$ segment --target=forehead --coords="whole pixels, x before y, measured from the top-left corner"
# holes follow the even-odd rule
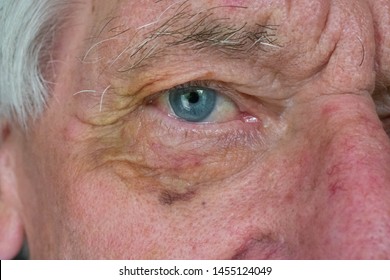
[[[186,7],[187,10],[192,10],[197,13],[201,13],[211,9],[216,16],[221,15],[234,20],[235,18],[248,20],[248,15],[260,14],[269,14],[277,9],[283,9],[287,7],[286,2],[281,0],[273,1],[268,0],[262,1],[234,0],[200,0],[196,1],[190,0],[145,0],[141,1],[121,0],[110,1],[98,0],[92,0],[92,9],[95,21],[99,21],[112,17],[120,18],[123,23],[144,25],[153,23],[162,19],[166,16],[179,11],[178,7]]]

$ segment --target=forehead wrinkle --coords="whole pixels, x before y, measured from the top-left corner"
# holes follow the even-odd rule
[[[248,22],[236,23],[229,16],[223,17],[219,16],[214,12],[219,9],[232,8],[246,9],[249,7],[239,6],[214,6],[197,12],[193,11],[189,0],[176,2],[163,11],[157,19],[148,24],[145,24],[137,28],[129,28],[122,24],[116,27],[109,27],[109,23],[105,26],[111,34],[110,38],[105,39],[108,43],[114,39],[118,39],[126,41],[125,47],[119,50],[116,55],[111,58],[108,63],[110,68],[114,66],[118,72],[127,72],[145,65],[157,58],[171,53],[175,54],[177,49],[189,50],[195,53],[203,51],[209,52],[214,51],[225,55],[229,58],[237,58],[248,57],[248,53],[252,54],[271,49],[280,47],[277,41],[277,26],[263,23],[249,24]],[[135,32],[130,37],[128,33],[132,31]]]

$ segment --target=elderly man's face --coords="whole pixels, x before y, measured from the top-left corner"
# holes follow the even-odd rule
[[[11,196],[24,229],[33,258],[237,259],[272,258],[390,258],[390,143],[389,136],[390,94],[387,88],[390,84],[390,2],[385,0],[337,1],[203,0],[199,1],[169,0],[120,1],[86,0],[78,6],[61,32],[55,50],[55,82],[47,109],[26,134],[12,130],[9,144],[17,189]]]

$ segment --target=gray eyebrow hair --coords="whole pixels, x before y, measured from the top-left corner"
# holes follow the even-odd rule
[[[120,61],[122,65],[116,70],[119,72],[127,72],[145,65],[149,61],[165,53],[171,48],[184,47],[196,52],[215,50],[226,55],[230,58],[241,58],[249,53],[261,51],[267,51],[271,48],[281,48],[277,41],[277,25],[266,25],[258,24],[250,25],[247,21],[240,24],[232,23],[230,17],[215,17],[215,9],[232,8],[248,9],[243,6],[218,6],[210,8],[194,13],[188,0],[180,3],[177,2],[168,7],[156,20],[148,24],[141,26],[136,29],[137,34],[147,29],[142,41],[135,44],[130,40],[126,47],[116,56],[109,61],[110,68]],[[112,34],[115,31],[114,35],[99,42],[102,43],[112,40],[128,32],[131,28],[116,27],[109,30]],[[174,9],[173,16],[164,17],[167,12]],[[103,28],[108,28],[108,22]],[[86,57],[92,48],[87,52]],[[102,34],[103,30],[98,33]],[[95,47],[100,43],[96,43]]]

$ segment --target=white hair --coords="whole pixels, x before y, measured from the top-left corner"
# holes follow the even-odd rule
[[[49,82],[44,72],[48,68],[47,64],[50,63],[51,50],[56,30],[59,25],[65,1],[57,0],[0,0],[0,120],[15,121],[24,127],[28,119],[35,118],[43,111],[48,95]]]

